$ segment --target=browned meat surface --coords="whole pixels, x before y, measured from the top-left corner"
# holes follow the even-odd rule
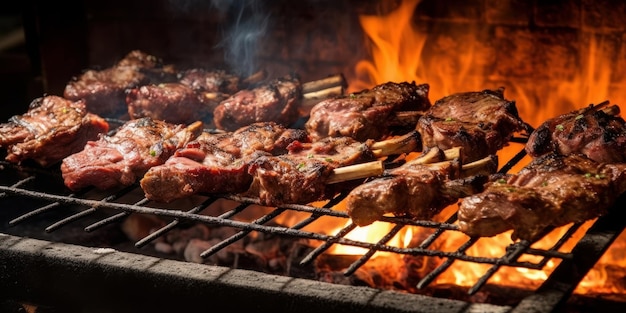
[[[575,153],[581,153],[598,162],[617,163],[626,162],[626,123],[623,118],[619,116],[620,112],[619,106],[615,105],[604,107],[608,102],[599,106],[591,106],[558,116],[543,123],[531,134],[525,148],[529,155],[536,157],[552,152],[565,155]]]
[[[111,116],[126,112],[125,93],[127,89],[146,84],[167,82],[176,80],[176,71],[170,66],[164,66],[161,60],[154,56],[135,50],[128,54],[116,64],[108,68],[100,70],[87,70],[79,76],[74,78],[65,86],[64,97],[71,100],[85,100],[88,111],[103,116]]]
[[[341,184],[328,185],[328,179],[334,169],[344,166],[374,160],[374,157],[369,147],[369,143],[359,142],[349,137],[340,137],[334,138],[328,137],[312,143],[295,142],[290,145],[288,154],[272,156],[260,156],[251,162],[248,171],[254,180],[252,185],[247,194],[259,197],[260,201],[263,205],[272,206],[283,204],[304,204],[319,200],[323,200],[333,196]]]
[[[433,147],[438,147],[445,150],[455,147],[462,147],[464,152],[464,162],[471,162],[495,153],[507,144],[515,132],[524,130],[524,124],[519,116],[514,102],[506,100],[503,95],[503,89],[474,92],[457,93],[438,100],[426,114],[420,118],[417,128],[422,137],[423,149],[427,150]]]
[[[240,77],[236,75],[228,73],[222,70],[189,69],[181,72],[179,75],[179,82],[189,87],[197,92],[201,92],[222,93],[230,95],[235,93],[240,90],[242,85]]]
[[[120,127],[114,135],[108,136],[102,136],[98,141],[89,141],[83,150],[64,159],[61,166],[62,173],[65,185],[72,190],[78,190],[89,186],[93,186],[99,189],[107,189],[119,186],[127,186],[136,182],[151,167],[162,164],[178,149],[197,136],[202,130],[201,123],[186,127],[148,118],[143,118],[129,121]]]
[[[400,111],[424,111],[430,108],[430,100],[428,99],[429,85],[404,82],[398,83],[389,82],[359,92],[344,96],[323,100],[312,108],[305,126],[313,140],[318,140],[325,137],[336,137],[347,136],[363,142],[368,139],[379,140],[391,135],[394,127],[403,125],[403,122],[398,120],[396,113]],[[414,130],[415,123],[408,127]]]
[[[546,154],[534,160],[517,174],[511,175],[507,178],[494,181],[487,186],[484,192],[462,199],[458,211],[459,228],[468,235],[489,237],[513,229],[512,239],[537,240],[548,228],[561,226],[574,222],[582,222],[602,215],[626,189],[626,164],[598,163],[581,154],[560,155]]]
[[[199,120],[203,120],[207,114],[211,113],[213,108],[210,101],[199,94],[189,87],[180,83],[166,83],[156,85],[152,84],[139,87],[128,90],[126,98],[126,102],[128,106],[128,113],[131,118],[137,118],[148,117],[176,124],[189,124]]]
[[[96,140],[100,134],[108,131],[109,125],[106,121],[96,115],[87,112],[84,101],[71,101],[55,96],[46,96],[34,100],[25,114],[12,117],[8,123],[0,124],[0,147],[7,149],[6,161],[20,163],[26,160],[32,160],[44,167],[57,163],[67,156],[82,150],[88,140]]]
[[[293,124],[299,118],[298,107],[302,97],[302,87],[298,78],[288,76],[281,78],[275,79],[268,83],[255,88],[242,90],[234,94],[230,97],[222,101],[214,110],[214,122],[217,128],[222,130],[233,131],[239,128],[258,122],[274,122],[286,126]]]
[[[215,134],[204,133],[199,137],[178,151],[165,164],[151,168],[140,181],[141,186],[147,198],[155,201],[168,202],[195,194],[228,193],[237,193],[247,191],[253,178],[247,173],[248,164],[260,155],[285,153],[288,145],[295,141],[307,141],[308,137],[303,130],[289,129],[272,122],[266,123],[256,123],[231,133]]]
[[[459,198],[480,192],[487,181],[487,175],[494,173],[497,169],[497,158],[491,158],[482,165],[480,172],[473,171],[471,177],[467,177],[458,158],[446,162],[442,151],[434,147],[429,153],[431,155],[436,154],[425,163],[421,157],[389,171],[383,177],[374,179],[354,188],[346,198],[346,209],[353,222],[359,226],[366,226],[378,220],[387,213],[391,213],[397,216],[405,216],[418,219],[431,219],[446,207],[457,202]]]

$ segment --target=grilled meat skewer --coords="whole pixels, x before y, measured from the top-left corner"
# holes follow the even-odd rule
[[[489,183],[484,191],[461,200],[458,212],[459,229],[470,236],[490,237],[508,230],[513,230],[512,239],[536,240],[545,230],[575,222],[582,222],[602,215],[626,189],[626,164],[621,163],[615,164],[596,162],[582,154],[561,155],[549,153],[535,159],[518,173]]]
[[[242,192],[248,189],[252,179],[247,173],[248,164],[260,155],[285,153],[288,145],[295,141],[307,141],[308,137],[303,130],[289,129],[275,123],[255,123],[249,126],[241,128],[234,132],[215,134],[204,133],[181,149],[162,165],[151,168],[140,181],[141,186],[148,199],[160,202],[170,202],[174,200],[201,193],[235,193]]]
[[[275,79],[266,84],[250,89],[241,90],[219,103],[213,112],[213,120],[217,128],[228,131],[234,131],[242,127],[258,122],[266,122],[270,121],[287,126],[292,124],[299,118],[298,107],[302,97],[302,85],[298,78],[290,76]]]
[[[380,140],[392,135],[394,127],[401,128],[401,132],[405,132],[406,123],[396,118],[395,113],[401,111],[425,111],[431,106],[428,97],[429,86],[425,84],[417,85],[413,82],[394,83],[389,82],[359,92],[327,99],[320,102],[311,109],[309,119],[305,124],[305,128],[314,141],[327,137],[351,137],[359,141],[364,141],[369,139]],[[414,129],[414,124],[407,129]]]
[[[262,205],[273,206],[284,204],[304,204],[320,200],[328,199],[335,195],[343,184],[328,184],[333,170],[350,165],[366,162],[374,161],[375,157],[370,148],[371,143],[365,143],[359,142],[349,137],[328,137],[312,143],[294,143],[288,147],[289,151],[287,154],[272,156],[260,156],[250,163],[248,172],[253,179],[252,185],[246,194],[258,197]]]
[[[461,156],[460,149],[454,149],[447,155],[441,150],[435,147],[421,157],[408,162],[397,168],[387,171],[383,177],[374,179],[356,187],[346,196],[346,206],[348,215],[357,226],[366,226],[381,218],[385,214],[405,215],[420,219],[430,219],[446,207],[456,202],[460,198],[482,191],[484,183],[486,183],[488,175],[494,173],[497,169],[497,159],[494,155],[467,165],[464,169],[460,162]]]
[[[33,160],[44,168],[57,163],[66,157],[81,150],[89,140],[96,140],[100,134],[105,133],[109,130],[109,125],[105,120],[94,114],[88,113],[84,101],[72,101],[56,96],[45,96],[32,101],[27,112],[22,115],[12,117],[8,123],[0,124],[0,147],[7,149],[6,161],[20,163],[26,160]]]
[[[77,77],[73,77],[64,90],[64,98],[75,101],[84,100],[88,111],[103,116],[112,116],[121,114],[126,112],[125,98],[127,89],[148,84],[155,84],[175,81],[177,72],[172,65],[164,65],[161,59],[138,50],[133,50],[113,66],[100,70],[91,69],[86,71]]]
[[[242,193],[248,191],[253,180],[253,172],[250,167],[261,158],[269,162],[274,156],[285,155],[290,151],[302,151],[308,149],[334,149],[341,144],[339,138],[335,143],[328,141],[328,147],[324,148],[322,143],[312,143],[304,130],[298,129],[290,129],[273,122],[256,123],[233,132],[214,134],[204,133],[179,151],[163,165],[151,168],[140,182],[147,198],[158,202],[168,202],[196,194]],[[352,150],[355,154],[370,153],[375,158],[367,158],[368,162],[387,153],[402,153],[412,151],[417,144],[417,137],[410,134],[384,143],[377,143],[376,149],[370,149],[368,145],[351,140]],[[376,163],[354,168],[349,172],[334,172],[332,167],[328,169],[328,180],[324,184],[334,183],[348,179],[363,178],[363,175],[378,175],[382,171],[381,165]],[[340,155],[336,154],[327,158],[335,157],[335,162],[340,161]],[[307,154],[305,159],[313,159],[313,154]],[[288,162],[293,162],[298,157],[294,155]],[[344,162],[336,164],[346,165],[355,163]],[[349,139],[343,139],[345,144]],[[343,151],[348,151],[346,146]]]
[[[444,150],[456,147],[462,147],[464,152],[464,163],[475,161],[496,153],[500,149],[507,145],[514,133],[528,128],[519,116],[514,102],[506,100],[503,94],[504,90],[501,88],[496,90],[486,90],[479,92],[466,92],[453,94],[439,100],[420,118],[416,129],[421,133],[423,150],[427,150],[436,147]]]
[[[131,185],[144,175],[149,168],[164,163],[178,149],[197,136],[202,132],[202,122],[194,123],[187,127],[181,124],[176,125],[148,118],[143,118],[126,122],[111,136],[101,136],[99,140],[87,142],[83,150],[65,158],[60,166],[65,185],[72,190],[78,190],[89,186],[93,186],[99,189],[109,189],[114,187]]]
[[[187,124],[197,121],[211,122],[213,110],[224,99],[264,77],[264,72],[260,72],[244,79],[221,70],[188,69],[178,74],[178,80],[174,82],[144,85],[127,90],[126,101],[129,117],[134,118],[148,117],[176,124]]]
[[[617,163],[626,163],[626,123],[620,115],[620,108],[616,105],[609,106],[608,101],[595,106],[593,105],[575,111],[558,116],[543,123],[531,134],[525,148],[527,153],[534,158],[552,152],[564,155],[575,153],[581,153],[598,162]]]

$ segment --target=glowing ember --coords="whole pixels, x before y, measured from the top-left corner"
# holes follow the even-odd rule
[[[609,44],[597,36],[590,36],[589,44],[580,60],[546,60],[546,64],[563,67],[530,68],[529,72],[544,71],[550,86],[545,85],[519,77],[499,77],[494,79],[492,74],[484,74],[483,66],[493,61],[485,59],[491,47],[484,47],[477,38],[484,34],[484,29],[470,23],[459,34],[440,34],[416,25],[414,17],[420,0],[405,0],[385,15],[365,15],[358,17],[364,32],[367,36],[371,59],[361,60],[356,64],[354,76],[348,79],[351,93],[390,81],[398,82],[411,81],[431,84],[430,98],[434,101],[455,92],[473,91],[505,86],[505,98],[515,100],[521,117],[528,123],[535,127],[548,118],[609,99],[612,103],[626,103],[626,92],[612,94],[612,69],[610,61],[614,53]],[[577,293],[596,292],[626,293],[624,289],[614,285],[606,285],[608,276],[606,269],[609,264],[622,268],[626,267],[623,249],[626,244],[626,235],[622,235],[578,287]],[[557,265],[555,261],[550,261],[543,271],[514,268],[503,268],[489,281],[496,284],[537,288]],[[457,262],[439,278],[435,283],[471,286],[485,273],[489,265]],[[509,232],[492,238],[482,238],[467,253],[474,256],[491,257],[502,257],[505,249],[511,242]],[[506,67],[527,66],[525,57],[534,51],[532,34],[520,33],[519,44],[510,48],[511,58],[499,62],[510,62]],[[349,237],[363,241],[376,242],[378,238],[389,231],[389,226],[383,223],[354,230]],[[536,244],[536,248],[547,248],[560,238],[563,231],[557,229]],[[446,237],[441,247],[443,251],[456,249],[456,242],[464,242],[468,238],[458,233],[459,238]],[[500,160],[507,160],[520,150],[520,144],[513,144],[500,153]],[[567,253],[591,223],[585,224],[561,250]],[[397,237],[395,245],[406,246],[410,240],[402,236],[419,236],[407,231]],[[333,253],[363,253],[363,250],[337,250]],[[498,37],[508,36],[495,28],[493,36]],[[559,75],[572,67],[574,75]],[[519,163],[512,171],[518,171],[528,160]],[[398,4],[394,0],[384,3]]]

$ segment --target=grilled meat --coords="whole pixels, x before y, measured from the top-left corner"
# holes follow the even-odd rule
[[[113,66],[102,70],[87,70],[78,77],[74,77],[66,86],[64,92],[64,98],[76,101],[84,98],[88,111],[103,116],[111,116],[118,114],[125,113],[126,109],[125,100],[125,90],[138,86],[153,83],[171,82],[176,80],[176,71],[170,66],[163,65],[162,61],[156,57],[137,50],[131,52]]]
[[[337,191],[341,184],[328,184],[328,180],[334,169],[344,166],[374,160],[374,156],[370,148],[371,142],[361,143],[349,137],[340,137],[334,138],[329,137],[310,143],[294,142],[288,146],[289,151],[287,154],[272,156],[260,156],[250,163],[248,172],[253,178],[253,183],[247,194],[259,197],[261,204],[269,206],[276,206],[282,204],[304,204],[332,197]]]
[[[162,164],[178,149],[184,146],[188,142],[198,136],[202,129],[202,123],[195,123],[188,127],[168,123],[148,118],[144,118],[129,121],[120,127],[114,135],[108,136],[102,136],[98,141],[88,141],[83,150],[64,159],[61,165],[61,169],[65,185],[72,190],[78,190],[89,186],[93,186],[99,189],[107,189],[119,186],[125,186],[133,184],[151,167]]]
[[[446,207],[458,201],[458,199],[482,191],[489,175],[497,171],[497,160],[495,156],[487,159],[480,167],[480,171],[472,171],[470,176],[464,171],[458,158],[446,162],[443,152],[435,147],[422,157],[408,162],[397,168],[390,170],[382,177],[374,179],[354,188],[346,198],[346,209],[354,224],[361,226],[369,225],[387,213],[419,219],[430,219]]]
[[[619,116],[620,108],[616,105],[605,107],[609,102],[596,106],[592,105],[557,117],[549,120],[540,125],[530,136],[525,148],[527,153],[531,156],[536,157],[552,152],[565,155],[575,153],[581,153],[598,162],[617,163],[626,162],[626,124],[623,118]]]
[[[219,134],[210,134],[204,133],[195,140],[189,143],[161,166],[152,167],[139,182],[148,199],[161,202],[168,202],[195,194],[204,193],[238,193],[246,191],[253,179],[247,172],[249,163],[261,155],[285,153],[288,145],[295,141],[307,141],[308,137],[303,130],[289,129],[272,122],[265,123],[255,123],[232,132]]]
[[[270,82],[254,88],[250,89],[241,90],[221,102],[214,110],[214,122],[217,128],[222,130],[233,131],[242,127],[258,122],[274,122],[286,126],[293,124],[299,118],[298,107],[302,97],[302,87],[298,78],[288,76],[275,79]]]
[[[222,70],[207,70],[198,68],[196,69],[190,69],[183,71],[177,76],[180,83],[189,87],[193,90],[200,93],[208,92],[211,93],[223,93],[229,95],[233,94],[242,89],[242,82],[239,76],[228,73]]]
[[[471,162],[485,157],[494,154],[503,147],[507,145],[514,133],[525,129],[525,125],[519,117],[515,103],[504,99],[502,88],[497,90],[487,90],[479,92],[469,92],[453,94],[439,100],[420,118],[416,129],[421,133],[424,151],[434,147],[446,150],[454,147],[462,147],[464,152],[463,162]]]
[[[561,226],[574,222],[582,222],[602,215],[626,189],[626,165],[595,162],[581,154],[560,155],[549,153],[535,159],[518,173],[510,175],[505,179],[501,179],[491,182],[482,193],[470,196],[461,200],[458,212],[459,228],[470,236],[493,236],[508,230],[513,230],[512,239],[537,240],[548,228]]]
[[[33,160],[43,167],[47,167],[60,161],[66,157],[81,150],[89,140],[96,140],[101,133],[107,133],[110,124],[98,116],[87,112],[84,101],[72,101],[56,96],[45,96],[32,101],[28,110],[25,114],[18,116],[13,116],[8,123],[0,124],[0,146],[7,149],[6,161],[20,163],[26,160]]]
[[[404,82],[398,83],[389,82],[352,94],[323,100],[311,109],[309,118],[305,125],[306,129],[314,141],[326,137],[338,137],[347,136],[363,142],[368,139],[379,140],[391,135],[395,127],[399,127],[406,124],[397,118],[396,113],[400,111],[423,111],[428,109],[431,105],[428,97],[429,85]],[[407,129],[414,129],[415,123],[409,125]]]
[[[126,98],[126,102],[128,106],[128,113],[131,118],[138,118],[147,117],[176,124],[189,124],[195,121],[204,120],[207,115],[211,113],[216,101],[212,101],[201,94],[196,93],[192,88],[180,83],[165,83],[156,85],[154,84],[146,85],[128,90]]]

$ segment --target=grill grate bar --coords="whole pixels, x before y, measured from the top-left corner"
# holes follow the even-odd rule
[[[247,236],[252,230],[247,229],[241,231],[222,241],[214,245],[210,248],[202,252],[200,255],[203,258],[209,257],[220,250],[237,241]],[[281,208],[274,209],[275,210],[252,222],[252,224],[257,224],[262,225],[272,220],[285,211],[285,209]]]
[[[89,225],[85,227],[85,231],[90,232],[96,229],[104,226],[121,220],[131,214],[130,210],[123,212],[102,220],[93,224]],[[133,204],[136,206],[140,206],[145,204],[150,200],[144,199],[143,199]]]
[[[476,283],[468,290],[468,294],[472,295],[476,293],[487,281],[490,278],[495,274],[500,267],[506,263],[510,264],[511,263],[519,258],[525,250],[532,244],[528,241],[524,240],[514,244],[510,246],[510,249],[507,249],[507,253],[503,256],[501,260],[497,262],[490,268],[487,271],[484,275],[480,277]]]
[[[17,188],[28,183],[32,181],[34,181],[35,177],[33,176],[29,176],[31,177],[28,177],[19,181],[10,187]],[[2,198],[6,196],[7,194],[6,192],[2,192],[1,194],[0,192],[0,198]]]
[[[444,229],[442,228],[437,228],[434,233],[428,236],[419,246],[419,248],[423,248],[423,249],[427,248],[438,238],[444,233]],[[457,220],[457,216],[456,211],[452,216],[447,219],[445,223],[450,224]]]
[[[0,191],[4,191],[21,196],[60,202],[70,204],[74,204],[100,208],[106,208],[122,210],[127,214],[133,213],[146,214],[151,214],[159,216],[176,218],[205,223],[217,226],[227,226],[247,230],[251,230],[286,236],[291,236],[302,238],[326,241],[333,237],[332,236],[282,227],[260,225],[260,224],[241,222],[212,216],[192,214],[175,210],[146,207],[139,205],[106,202],[68,197],[50,194],[42,192],[0,186]],[[402,248],[359,241],[339,237],[335,239],[337,244],[351,245],[357,247],[401,254],[420,255],[435,257],[450,258],[455,258],[469,262],[508,265],[511,261],[500,258],[491,258],[470,256],[453,252],[448,252],[418,248]],[[312,208],[308,212],[318,212],[321,210],[316,210]],[[434,225],[438,224],[433,222]],[[144,200],[138,202],[144,202]]]
[[[96,208],[91,207],[91,208],[84,210],[65,218],[54,223],[45,228],[45,232],[50,232],[54,231],[71,222],[76,221],[84,217],[92,214],[96,212]]]
[[[344,272],[344,276],[349,276],[353,274],[356,270],[367,262],[377,251],[377,249],[372,248],[362,256],[356,261],[351,264]],[[384,244],[391,240],[405,225],[395,225],[385,236],[378,241],[377,246]]]
[[[177,227],[181,220],[177,218],[172,221],[166,225],[158,229],[152,233],[141,239],[135,243],[136,247],[140,248],[151,242],[171,230]],[[189,214],[194,214],[202,211],[203,210],[216,200],[216,199],[209,198],[200,204],[191,209],[186,212]]]
[[[422,280],[415,286],[419,289],[422,289],[430,284],[437,277],[451,266],[456,259],[451,258],[447,258],[443,263],[423,277]],[[457,249],[457,253],[464,254],[466,250],[470,248],[474,244],[478,241],[478,238],[471,238],[467,241]]]
[[[300,265],[304,265],[308,264],[320,255],[331,247],[331,246],[339,241],[339,239],[344,237],[350,232],[356,228],[356,224],[350,223],[349,225],[341,229],[335,236],[329,237],[329,239],[325,241],[319,246],[312,251],[306,256],[301,260]]]

